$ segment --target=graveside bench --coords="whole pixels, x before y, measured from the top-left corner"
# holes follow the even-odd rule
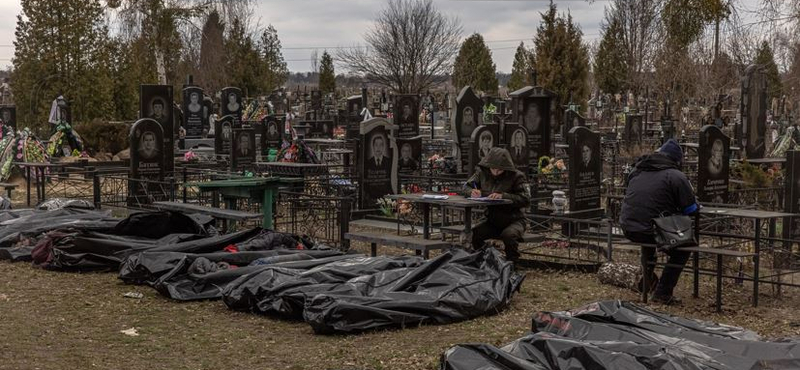
[[[721,312],[722,298],[723,257],[735,257],[739,258],[756,257],[756,253],[744,252],[720,248],[700,247],[682,247],[676,249],[681,251],[694,253],[693,264],[693,298],[699,298],[699,254],[702,253],[716,256],[716,268],[715,272],[716,284],[716,289],[715,306],[717,312]],[[647,274],[644,273],[647,262],[644,257],[644,253],[642,253],[641,262],[642,272],[643,288],[649,286]],[[647,304],[648,289],[642,289],[642,301]],[[630,242],[630,243],[639,245],[644,248],[657,248],[656,244],[641,244]]]
[[[443,249],[451,248],[452,244],[448,242],[421,238],[410,236],[403,236],[361,232],[345,233],[345,239],[353,241],[361,241],[370,243],[371,249],[371,256],[374,257],[377,255],[377,245],[383,245],[414,250],[417,255],[422,255],[424,259],[428,259],[430,250]]]
[[[195,213],[210,216],[216,219],[221,219],[225,221],[224,231],[226,232],[231,229],[228,224],[229,221],[243,221],[262,218],[262,214],[241,211],[237,210],[223,209],[179,202],[165,201],[152,202],[154,206],[161,210],[175,211],[187,213]]]

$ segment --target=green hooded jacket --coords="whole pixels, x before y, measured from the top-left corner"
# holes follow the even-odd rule
[[[469,197],[473,188],[481,189],[481,196],[487,196],[492,193],[501,193],[503,199],[511,200],[513,204],[488,207],[488,220],[491,224],[503,226],[525,218],[523,208],[530,206],[530,196],[525,175],[516,169],[508,151],[494,146],[477,166],[473,175],[464,185],[464,196]],[[491,167],[505,171],[499,176],[495,177],[490,172]]]

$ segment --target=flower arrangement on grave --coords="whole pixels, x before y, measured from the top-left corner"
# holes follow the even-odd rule
[[[298,139],[291,142],[285,142],[277,155],[278,162],[303,163],[311,163],[316,164],[321,163],[314,151],[302,140]]]
[[[13,137],[14,135],[14,130],[12,126],[3,124],[1,119],[0,121],[0,139],[2,139],[8,137]]]
[[[11,135],[6,135],[0,142],[0,148],[4,148],[0,157],[0,180],[4,181],[9,178],[14,167],[14,162],[45,162],[48,158],[46,150],[40,141],[32,134],[27,127],[15,136]]]
[[[785,157],[786,151],[798,148],[798,143],[794,139],[797,134],[794,127],[790,126],[791,127],[787,127],[785,134],[780,136],[776,142],[773,150],[768,156],[775,158],[781,157]]]
[[[559,174],[567,172],[567,167],[563,159],[552,159],[546,156],[542,156],[539,160],[539,173],[547,175],[552,174]]]
[[[187,162],[198,162],[199,160],[199,158],[193,151],[189,150],[184,155],[184,161]]]
[[[346,137],[346,129],[343,127],[335,127],[333,131],[333,138],[339,140],[344,140]]]
[[[78,151],[78,155],[83,149],[83,141],[81,138],[68,122],[62,121],[55,127],[55,133],[50,137],[47,149],[47,154],[52,157],[57,157],[63,155],[60,149],[66,143],[72,149]]]
[[[382,215],[386,217],[395,217],[396,202],[394,200],[386,198],[379,198],[377,202]]]
[[[495,114],[497,110],[496,106],[490,103],[486,105],[485,105],[483,109],[483,122],[486,123],[491,123],[492,121],[493,114]]]
[[[246,107],[242,114],[242,121],[261,121],[265,118],[270,115],[269,107],[262,104],[257,100],[253,100]]]

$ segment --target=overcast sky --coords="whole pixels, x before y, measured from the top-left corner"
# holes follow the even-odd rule
[[[319,48],[319,55],[326,47],[335,56],[335,48],[363,44],[363,34],[372,23],[375,15],[386,4],[386,0],[257,0],[258,5],[256,18],[262,25],[273,24],[277,30],[283,47],[283,54],[292,72],[311,71],[311,55],[315,48]],[[547,8],[549,0],[434,0],[435,4],[445,15],[459,17],[463,26],[464,38],[476,32],[481,33],[491,49],[498,71],[510,72],[516,47],[523,40],[528,47],[541,18],[540,13]],[[599,38],[599,28],[603,15],[603,11],[609,0],[556,0],[560,12],[570,12],[583,31],[585,40],[593,41]],[[4,69],[11,64],[16,17],[21,9],[19,0],[0,0],[0,68]],[[759,0],[744,0],[753,3]]]

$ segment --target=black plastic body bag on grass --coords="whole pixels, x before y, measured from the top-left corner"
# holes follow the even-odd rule
[[[800,368],[800,341],[764,341],[756,333],[739,328],[677,317],[648,310],[628,302],[606,301],[590,304],[577,310],[562,312],[539,312],[534,315],[531,333],[501,348],[486,344],[462,344],[451,348],[442,355],[441,369],[456,370],[479,369],[538,370],[614,370],[618,369],[675,370],[681,369],[750,370],[764,369],[779,370]]]

